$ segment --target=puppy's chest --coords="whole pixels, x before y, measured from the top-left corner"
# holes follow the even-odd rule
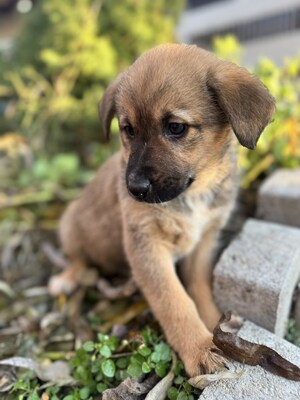
[[[164,218],[161,219],[160,224],[164,239],[168,241],[172,251],[174,262],[190,253],[201,239],[203,235],[215,218],[217,218],[220,214],[220,209],[210,209],[201,201],[196,201],[185,204],[171,212],[166,214]]]

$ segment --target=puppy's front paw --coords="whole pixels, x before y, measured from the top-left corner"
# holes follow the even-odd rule
[[[72,293],[78,286],[78,285],[77,281],[70,279],[70,276],[68,275],[64,272],[64,273],[56,275],[50,278],[48,285],[48,289],[50,294],[55,297],[61,294],[65,294],[68,295]]]
[[[223,356],[221,351],[213,344],[212,340],[212,336],[208,336],[207,338],[198,342],[197,349],[191,347],[189,351],[181,355],[187,374],[192,377],[203,374],[208,374],[220,370],[224,368],[226,364],[226,358]]]

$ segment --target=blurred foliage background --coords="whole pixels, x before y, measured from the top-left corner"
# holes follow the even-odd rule
[[[55,269],[41,249],[47,240],[55,244],[54,233],[60,216],[67,202],[78,196],[82,186],[88,182],[102,162],[119,147],[116,123],[110,143],[105,143],[101,136],[97,105],[107,85],[143,52],[160,43],[176,41],[174,30],[186,0],[40,0],[30,13],[9,55],[0,54],[0,284],[0,329],[1,341],[15,341],[14,348],[4,345],[5,355],[37,353],[41,358],[54,359],[66,357],[65,348],[59,353],[45,354],[45,349],[56,333],[61,338],[68,337],[68,350],[75,350],[101,328],[107,311],[109,320],[115,321],[116,304],[109,304],[105,299],[88,314],[81,309],[86,287],[69,299],[50,300],[46,287],[48,279]],[[260,181],[278,167],[294,168],[300,165],[300,56],[289,59],[280,67],[267,59],[260,60],[252,71],[262,80],[276,99],[276,111],[274,120],[266,129],[258,143],[256,151],[251,151],[239,146],[239,162],[242,172],[242,186],[253,191]],[[213,50],[220,57],[239,64],[243,49],[233,35],[214,38]],[[181,399],[192,399],[191,386],[186,386],[180,372],[176,379],[184,393],[179,393]],[[30,400],[39,398],[28,381],[24,381],[19,399],[27,398],[24,393],[33,393]],[[60,322],[46,332],[41,327],[48,317],[51,325],[52,312]],[[119,313],[123,323],[127,323],[126,304],[120,303]],[[79,393],[79,388],[76,395],[67,399],[86,399],[86,392]],[[91,297],[96,303],[100,293],[94,289]],[[85,357],[87,368],[82,373],[90,374],[89,357]],[[142,314],[138,305],[130,319]],[[177,387],[169,398],[179,399]],[[8,339],[1,330],[8,328]],[[18,334],[25,334],[20,342]]]
[[[185,0],[127,0],[122,2],[115,0],[48,0],[38,2],[29,14],[9,56],[0,55],[0,218],[25,227],[33,226],[37,223],[45,227],[55,227],[59,216],[66,202],[77,196],[80,188],[89,180],[98,166],[119,147],[117,124],[113,125],[113,134],[110,143],[103,143],[98,118],[98,103],[105,89],[111,81],[143,52],[160,43],[177,41],[173,31],[185,4]],[[286,61],[280,68],[268,59],[261,59],[253,70],[265,84],[276,99],[277,108],[273,123],[268,126],[258,143],[257,151],[250,151],[239,146],[239,163],[242,170],[242,184],[244,188],[255,187],[259,181],[278,167],[297,167],[300,163],[300,56]],[[214,52],[220,57],[239,63],[243,50],[235,37],[230,35],[225,37],[216,37],[214,41]]]
[[[267,127],[259,140],[255,151],[251,151],[240,146],[239,152],[240,154],[239,163],[243,173],[242,183],[245,188],[256,183],[258,179],[270,174],[275,169],[280,167],[289,168],[294,168],[300,165],[300,54],[293,59],[286,59],[282,67],[276,66],[271,60],[264,58],[259,61],[252,72],[258,76],[269,90],[276,100],[276,111],[272,123]],[[214,40],[214,51],[220,57],[238,63],[243,51],[240,45],[234,36],[229,35],[225,37],[216,37]]]
[[[1,92],[10,102],[2,122],[8,130],[20,133],[29,140],[33,152],[45,153],[50,156],[62,151],[76,151],[88,164],[87,146],[100,139],[97,106],[105,88],[116,76],[121,71],[134,61],[143,52],[159,43],[175,41],[174,27],[183,5],[183,0],[144,0],[140,1],[130,0],[123,1],[111,0],[107,1],[81,0],[68,1],[52,0],[45,2],[40,1],[30,15],[23,31],[17,39],[12,56],[8,62],[2,64],[2,85]]]
[[[184,0],[128,0],[124,1],[110,0],[100,1],[94,0],[39,1],[28,17],[23,29],[16,41],[11,56],[0,58],[0,216],[9,216],[10,220],[25,220],[31,226],[36,220],[49,227],[62,209],[58,206],[50,212],[45,210],[44,204],[59,200],[63,203],[79,194],[75,188],[87,182],[96,168],[118,147],[118,136],[113,134],[109,144],[103,143],[98,116],[98,103],[105,89],[111,81],[143,52],[160,43],[175,41],[174,28],[184,5]],[[26,205],[26,212],[20,219],[20,210]]]

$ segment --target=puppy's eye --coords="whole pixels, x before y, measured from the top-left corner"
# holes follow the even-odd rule
[[[185,132],[187,128],[187,125],[180,123],[169,123],[168,126],[168,134],[175,137],[181,137]]]
[[[126,133],[129,138],[133,138],[134,136],[134,131],[132,126],[128,124],[129,125],[124,126],[123,129]]]

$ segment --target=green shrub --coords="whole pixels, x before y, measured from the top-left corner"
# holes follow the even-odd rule
[[[258,76],[276,99],[276,110],[273,121],[265,130],[258,142],[256,150],[252,151],[240,146],[239,155],[239,162],[244,174],[243,181],[243,185],[246,187],[255,182],[258,178],[266,176],[278,167],[294,168],[300,165],[300,55],[293,59],[285,60],[283,67],[276,66],[271,60],[265,58],[260,60],[252,71]],[[239,43],[232,36],[221,38],[219,37],[214,40],[214,47],[218,56],[237,62],[240,58],[241,54],[241,49]]]
[[[107,389],[117,387],[126,377],[139,378],[154,372],[161,379],[170,371],[173,357],[175,357],[167,343],[162,340],[153,329],[146,327],[143,332],[134,339],[121,341],[114,336],[105,335],[101,333],[98,334],[98,342],[89,341],[77,350],[76,354],[71,360],[72,375],[77,382],[76,387],[68,387],[60,388],[54,384],[46,390],[47,395],[51,395],[51,399],[71,400],[92,399]],[[188,384],[182,362],[175,359],[174,379],[166,397],[171,400],[181,399],[186,400],[194,400],[199,397],[201,391]],[[20,377],[7,400],[17,399],[28,399],[32,400],[39,399],[38,393],[42,393],[43,389],[37,379],[33,379],[32,374],[26,374]]]
[[[6,114],[6,122],[11,130],[27,136],[34,150],[54,155],[58,150],[67,151],[76,149],[82,153],[88,143],[100,140],[100,132],[97,105],[105,88],[121,70],[125,68],[142,52],[159,43],[174,41],[173,28],[184,0],[177,0],[173,2],[169,0],[127,0],[122,2],[114,0],[99,1],[95,0],[47,0],[36,5],[16,43],[12,59],[6,66],[2,63],[3,77],[1,87],[9,104]]]

